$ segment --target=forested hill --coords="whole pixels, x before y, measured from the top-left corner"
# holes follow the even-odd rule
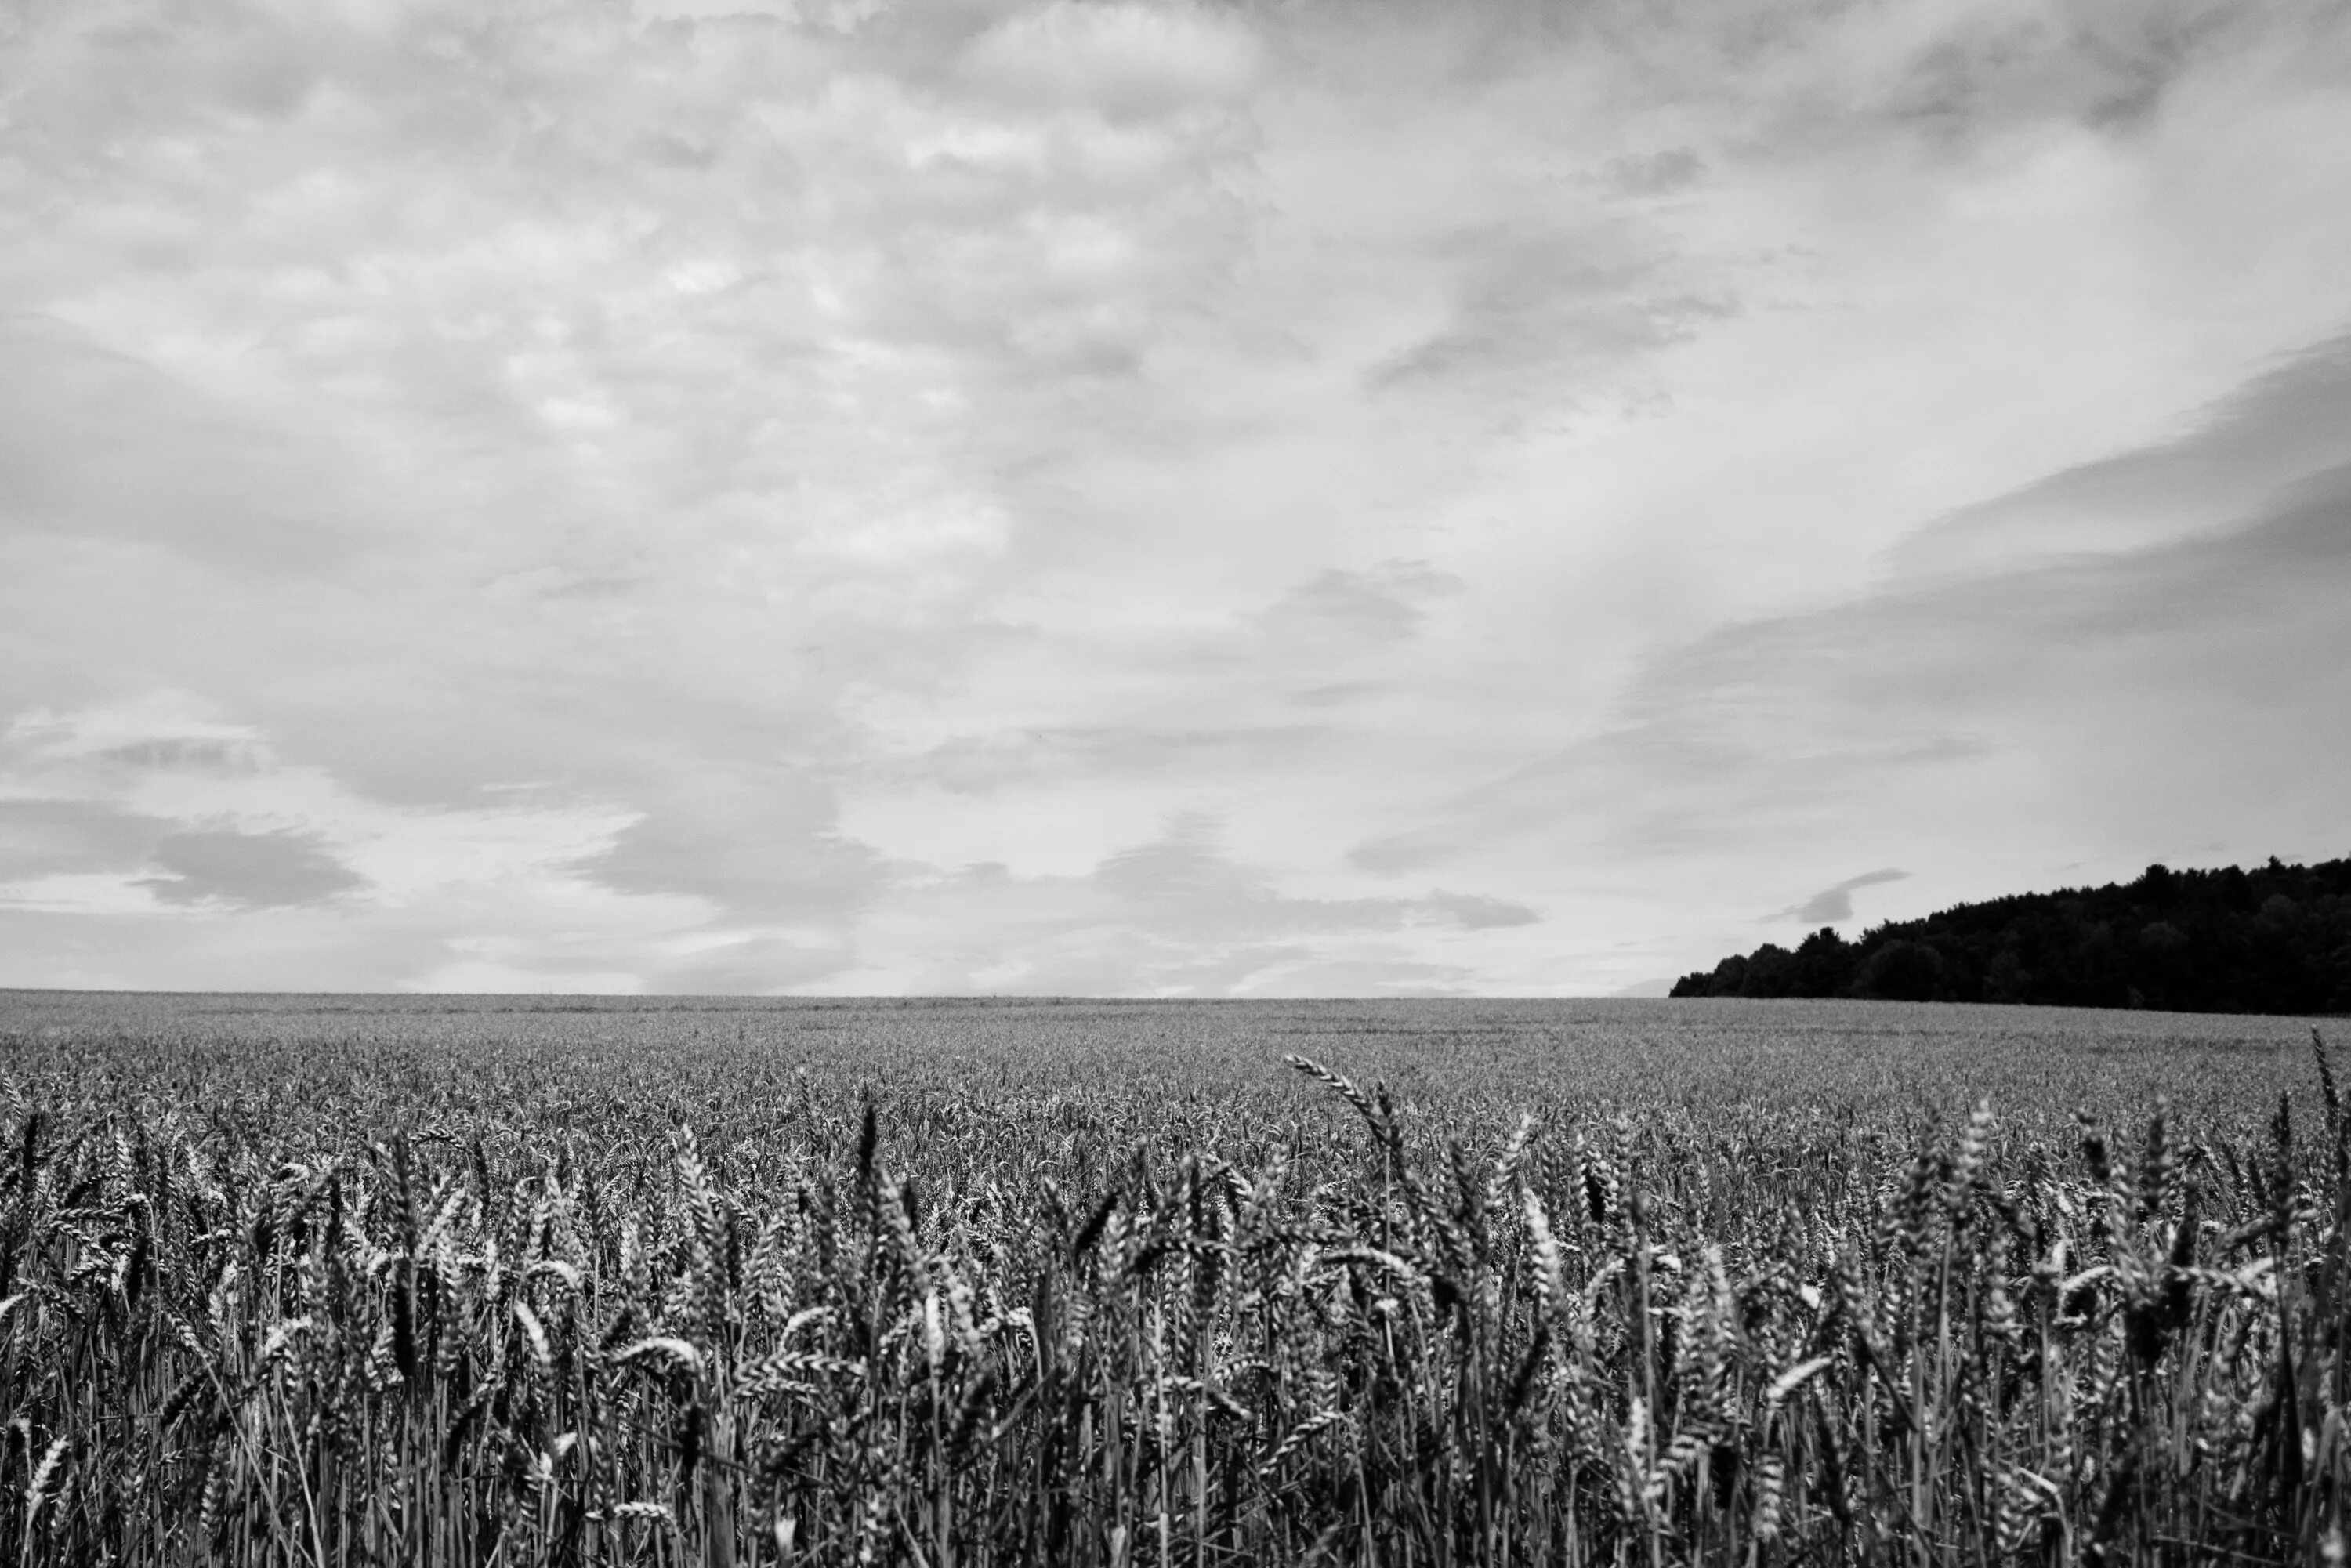
[[[1917,920],[1880,925],[1849,944],[1829,927],[1812,934],[1792,952],[1771,943],[1677,981],[1672,997],[1863,998],[2295,1014],[2351,1013],[2351,859],[2287,866],[2273,858],[2263,867],[2177,872],[2157,864],[2130,883],[2027,894],[1949,908]]]

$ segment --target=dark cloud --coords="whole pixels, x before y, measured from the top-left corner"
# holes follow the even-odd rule
[[[344,560],[358,548],[350,495],[317,456],[234,414],[150,365],[106,349],[78,329],[45,317],[0,317],[0,534],[25,529],[160,546],[220,567],[266,574],[321,570]]]
[[[102,760],[130,768],[170,772],[229,773],[254,773],[263,766],[259,750],[251,741],[162,737],[129,742],[105,748],[97,754]]]
[[[1460,593],[1465,586],[1458,577],[1435,570],[1423,560],[1388,560],[1366,570],[1327,570],[1294,588],[1258,618],[1258,626],[1274,641],[1332,641],[1371,646],[1391,645],[1411,640],[1426,620],[1430,601]]]
[[[1290,897],[1277,894],[1259,873],[1227,857],[1219,845],[1217,821],[1201,814],[1186,814],[1173,820],[1161,838],[1111,855],[1091,875],[1088,882],[1130,918],[1162,935],[1230,939],[1347,931],[1399,929],[1412,911],[1408,901],[1393,899],[1326,900]]]
[[[1733,626],[1653,660],[1608,729],[1469,793],[1429,826],[1359,846],[1353,862],[1391,874],[1437,866],[1480,846],[1573,838],[1614,858],[1681,857],[1849,831],[1865,820],[1896,841],[1949,843],[1955,836],[2082,821],[2136,843],[2304,841],[2341,817],[2325,792],[2351,765],[2351,465],[2304,475],[2239,527],[1994,573],[1902,580],[1817,612]],[[2168,471],[2160,455],[2147,455],[2148,484]],[[1972,789],[1949,782],[1972,777],[2000,781]],[[1904,811],[1936,811],[1904,829]]]
[[[171,832],[155,844],[152,861],[170,875],[141,882],[164,902],[180,904],[219,903],[251,908],[279,907],[321,903],[367,885],[362,878],[338,861],[316,836],[294,831],[248,833],[223,830]]]
[[[805,781],[780,779],[767,791],[716,780],[701,789],[667,791],[645,817],[621,831],[608,850],[579,864],[580,873],[618,893],[690,895],[708,899],[735,919],[788,918],[824,923],[844,920],[863,903],[874,885],[876,858],[871,851],[830,831],[830,800],[819,797]]]
[[[1736,317],[1742,309],[1737,298],[1716,290],[1691,288],[1652,241],[1603,222],[1591,228],[1532,233],[1509,227],[1458,235],[1437,248],[1437,259],[1455,274],[1451,318],[1442,329],[1373,367],[1365,380],[1374,392],[1458,382],[1498,387],[1536,377],[1552,406],[1594,386],[1610,366],[1687,338],[1708,324]]]
[[[1676,147],[1647,154],[1625,155],[1610,161],[1604,172],[1609,185],[1619,193],[1635,196],[1654,196],[1680,190],[1697,182],[1706,172],[1705,162],[1692,148]]]
[[[2070,469],[1938,520],[1907,538],[1888,554],[1891,566],[1907,574],[2012,569],[2023,559],[2145,547],[2249,518],[2294,486],[2351,459],[2351,334],[2314,346],[2262,373],[2210,409],[2187,433],[2173,440]]]
[[[1906,879],[1909,873],[1899,869],[1886,868],[1861,874],[1826,888],[1799,904],[1767,918],[1772,921],[1792,919],[1813,925],[1837,924],[1853,919],[1852,893],[1863,888]]]
[[[2244,33],[2236,7],[2209,5],[2203,0],[2153,0],[2121,7],[2064,4],[2027,13],[1965,14],[1910,56],[1878,107],[1887,115],[1944,138],[1968,138],[1993,129],[2040,120],[2068,120],[2116,131],[2133,129],[2156,114],[2165,95],[2201,55],[2222,44],[2230,32]]]
[[[100,802],[82,800],[0,800],[0,883],[59,873],[131,871],[151,862],[157,842],[169,832],[172,824]]]

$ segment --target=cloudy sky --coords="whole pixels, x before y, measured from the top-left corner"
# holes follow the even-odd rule
[[[1174,994],[1616,993],[1828,922],[1852,931],[1955,901],[2189,865],[2351,854],[2351,16],[2339,0],[12,0],[0,5],[0,984],[89,987]]]

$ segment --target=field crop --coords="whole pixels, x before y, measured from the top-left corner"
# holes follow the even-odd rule
[[[131,997],[0,993],[0,1552],[17,1563],[1374,1563],[2303,1562],[2342,1555],[2351,1378],[2340,1345],[2351,1274],[2351,1130],[2307,1027],[2293,1020],[1835,1003],[904,1004]]]

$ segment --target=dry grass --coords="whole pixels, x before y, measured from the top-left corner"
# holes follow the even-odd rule
[[[1950,1009],[726,1009],[687,1013],[358,1014],[16,997],[0,1018],[7,1102],[0,1183],[0,1551],[17,1563],[1448,1563],[2305,1562],[2340,1550],[2346,1456],[2346,1128],[2305,1036],[2296,1053],[2304,1129],[2277,1105],[2286,1036],[2247,1021],[2026,1017],[2002,1040]],[[2070,1113],[2168,1085],[2175,1110],[2109,1134]],[[1307,1034],[1331,1068],[1273,1060]],[[1969,1078],[2009,1113],[1951,1103]]]

